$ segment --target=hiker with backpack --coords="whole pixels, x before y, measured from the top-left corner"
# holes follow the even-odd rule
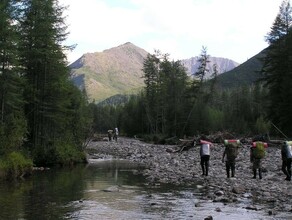
[[[210,146],[213,145],[212,143],[205,140],[206,138],[203,136],[200,140],[199,142],[200,146],[200,152],[201,162],[200,162],[202,170],[202,175],[208,176],[209,167],[210,151]]]
[[[256,179],[257,173],[257,169],[259,174],[259,179],[262,179],[262,168],[261,166],[262,160],[265,156],[266,153],[267,143],[259,141],[254,141],[256,142],[253,142],[251,147],[250,150],[250,161],[252,162],[253,178],[254,179]]]
[[[230,178],[230,170],[231,172],[231,177],[234,177],[235,175],[235,161],[238,155],[239,149],[239,148],[241,144],[239,140],[224,140],[224,144],[225,148],[223,155],[222,161],[224,164],[224,159],[226,155],[225,163],[226,167],[227,178]]]
[[[281,149],[282,163],[282,170],[283,172],[286,176],[285,180],[290,181],[291,181],[291,171],[292,153],[292,141],[285,141],[282,145]]]

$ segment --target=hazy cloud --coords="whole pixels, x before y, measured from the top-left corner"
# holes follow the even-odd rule
[[[232,59],[238,62],[243,62],[265,48],[267,45],[264,41],[264,37],[269,30],[278,12],[282,0],[180,0],[126,0],[122,1],[112,0],[60,0],[61,3],[70,6],[66,13],[68,16],[67,23],[69,27],[70,34],[66,44],[78,44],[77,49],[68,55],[69,61],[74,61],[86,52],[95,52],[114,47],[129,41],[151,53],[156,49],[160,50],[164,53],[169,53],[175,59],[180,59],[187,58],[198,55],[200,53],[202,46],[207,46],[209,55],[224,57]]]

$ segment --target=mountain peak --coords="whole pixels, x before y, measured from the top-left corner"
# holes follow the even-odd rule
[[[98,102],[117,94],[127,94],[139,91],[144,86],[143,71],[143,64],[148,54],[148,52],[130,42],[127,42],[118,46],[107,49],[101,52],[88,53],[84,54],[77,60],[69,66],[71,70],[71,78],[78,87],[85,89],[90,100]],[[219,72],[224,72],[234,68],[237,64],[230,60],[223,58],[210,58],[212,62],[217,63]],[[193,56],[193,58],[182,60],[182,64],[187,68],[189,74],[193,74],[196,70],[197,66],[197,58]]]
[[[90,100],[101,101],[111,96],[118,94],[132,93],[132,92],[141,88],[144,84],[142,76],[143,76],[142,68],[144,60],[147,56],[148,52],[143,49],[138,47],[128,41],[127,43],[99,52],[85,54],[77,61],[70,65],[72,80],[77,83],[81,81],[81,76],[85,76],[83,78],[84,87]]]
[[[137,46],[130,42],[127,42],[125,43],[115,47],[113,47],[109,49],[104,50],[103,52],[107,53],[107,52],[111,51],[124,50],[134,50],[143,51],[143,53],[147,52],[143,49]]]

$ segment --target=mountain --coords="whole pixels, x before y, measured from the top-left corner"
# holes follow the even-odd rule
[[[142,76],[143,76],[142,68],[144,60],[147,56],[148,52],[128,42],[120,46],[105,50],[102,52],[88,53],[84,55],[69,66],[71,70],[71,78],[75,85],[79,87],[82,90],[86,90],[89,99],[98,102],[103,100],[108,97],[118,94],[133,93],[140,89],[144,84]]]
[[[265,58],[265,53],[266,49],[262,50],[262,51],[235,68],[218,76],[218,78],[217,85],[222,88],[233,88],[244,85],[250,85],[257,81],[260,77],[260,72],[263,66],[261,59]]]
[[[232,60],[226,58],[214,57],[209,57],[209,61],[210,61],[207,65],[207,67],[210,71],[211,72],[204,77],[207,78],[207,79],[211,77],[214,63],[215,64],[217,65],[217,69],[219,74],[229,71],[233,69],[239,65],[238,63]],[[200,64],[198,60],[200,58],[196,56],[188,59],[181,60],[181,62],[186,68],[189,75],[196,73]]]
[[[144,85],[143,73],[142,69],[144,60],[147,56],[148,52],[141,48],[129,42],[128,42],[119,46],[99,52],[85,54],[69,66],[71,70],[71,79],[78,88],[82,90],[85,90],[90,101],[100,102],[110,97],[120,94],[130,94],[137,93]],[[209,69],[212,69],[212,65],[216,63],[220,74],[221,73],[227,71],[238,65],[237,63],[231,60],[223,58],[210,57]],[[197,56],[189,59],[181,60],[182,63],[186,68],[189,74],[194,73],[198,65]]]

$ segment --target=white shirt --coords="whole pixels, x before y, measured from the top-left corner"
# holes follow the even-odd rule
[[[210,144],[201,144],[200,153],[201,156],[210,155]]]

